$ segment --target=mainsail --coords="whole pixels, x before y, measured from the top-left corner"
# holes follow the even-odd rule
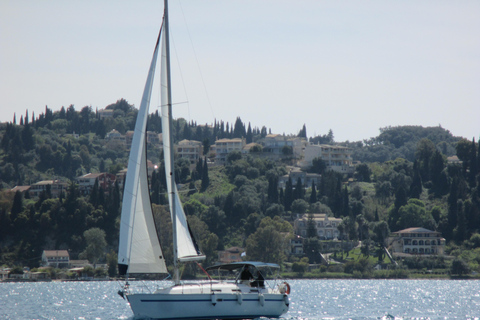
[[[159,41],[162,31],[160,31],[155,48],[136,121],[129,159],[124,191],[121,217],[118,259],[119,269],[121,276],[127,273],[168,273],[155,226],[149,193],[146,159],[146,144],[145,137],[149,106],[159,46]]]
[[[166,29],[162,37],[161,70],[161,107],[162,129],[164,158],[167,182],[168,193],[170,208],[173,223],[175,227],[174,236],[176,233],[176,239],[174,239],[174,248],[176,242],[176,258],[180,261],[204,260],[205,256],[201,254],[190,232],[180,199],[176,185],[174,181],[173,162],[173,138],[171,135],[171,122],[172,118],[171,111],[172,107],[169,71],[168,42],[168,29]],[[167,21],[168,17],[166,14],[165,18]],[[168,20],[165,24],[168,25]]]

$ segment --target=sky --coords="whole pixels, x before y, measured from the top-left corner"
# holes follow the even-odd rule
[[[308,136],[325,135],[331,129],[337,142],[362,140],[378,136],[380,128],[405,125],[442,126],[454,135],[477,140],[480,136],[480,1],[408,1],[240,0],[172,0],[169,5],[171,29],[174,118],[182,117],[198,124],[212,124],[216,118],[233,124],[238,116],[253,127],[267,126],[274,133],[297,134],[305,123]],[[12,121],[15,113],[18,121],[28,111],[30,117],[44,112],[46,106],[55,111],[73,104],[78,112],[85,106],[101,109],[122,98],[138,108],[140,101],[163,12],[163,1],[146,1],[0,0],[0,122]],[[158,89],[152,96],[151,113],[160,103]]]

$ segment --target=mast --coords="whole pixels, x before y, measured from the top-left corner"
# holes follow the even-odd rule
[[[173,136],[171,130],[173,126],[172,106],[171,87],[170,53],[169,34],[168,0],[164,0],[164,19],[165,25],[164,34],[165,38],[166,68],[167,90],[168,119],[170,132],[169,137],[170,152],[169,156],[171,165],[169,173],[171,177],[170,181],[171,185],[172,201],[171,207],[172,213],[173,243],[174,265],[174,281],[176,285],[180,283],[179,275],[178,256],[177,238],[176,231],[176,220],[175,182],[174,163],[173,142]]]

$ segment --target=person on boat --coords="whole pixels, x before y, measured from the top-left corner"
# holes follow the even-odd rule
[[[256,277],[254,281],[253,281],[251,285],[254,287],[259,287],[264,288],[265,286],[264,281],[265,283],[265,279],[262,274],[258,269],[256,272]]]
[[[249,269],[249,267],[245,266],[240,275],[240,281],[241,279],[244,284],[250,285],[250,282],[253,278],[253,276]]]

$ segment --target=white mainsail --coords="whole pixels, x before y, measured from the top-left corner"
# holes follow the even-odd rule
[[[164,158],[167,182],[169,202],[172,219],[176,219],[174,225],[176,229],[174,243],[176,242],[177,255],[176,256],[179,261],[187,261],[202,260],[206,257],[200,253],[193,240],[189,229],[183,207],[179,197],[176,185],[172,179],[174,179],[173,166],[173,155],[171,131],[171,123],[172,115],[170,114],[171,106],[171,93],[169,86],[168,74],[169,72],[167,52],[168,52],[167,37],[168,29],[166,29],[162,36],[161,69],[161,109],[162,131]]]
[[[145,86],[135,126],[129,159],[124,191],[121,217],[118,261],[120,273],[168,273],[155,226],[149,193],[146,163],[146,143],[145,138],[148,113],[159,44],[157,40]]]

